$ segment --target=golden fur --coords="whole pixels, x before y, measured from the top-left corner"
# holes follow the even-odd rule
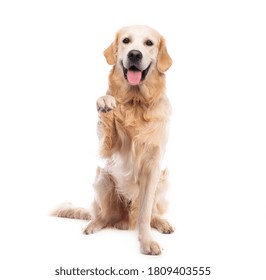
[[[103,52],[109,65],[113,65],[109,78],[109,87],[106,95],[99,98],[97,102],[97,107],[99,114],[98,133],[100,144],[100,155],[107,160],[104,168],[98,167],[94,184],[95,196],[90,213],[82,208],[75,208],[70,205],[64,205],[55,211],[54,215],[63,217],[87,219],[92,221],[84,228],[84,234],[91,234],[105,227],[113,227],[121,229],[133,229],[138,227],[141,250],[144,254],[157,255],[161,253],[160,245],[152,239],[151,227],[155,228],[162,233],[171,233],[175,230],[166,220],[161,218],[166,210],[166,202],[164,196],[167,189],[168,179],[168,170],[161,170],[160,164],[163,157],[168,135],[168,122],[171,111],[169,102],[165,92],[165,73],[171,65],[172,61],[167,51],[164,38],[156,31],[146,26],[131,26],[120,29],[117,33],[114,42]],[[150,70],[144,80],[133,86],[125,78],[121,64],[128,59],[128,53],[132,48],[143,53],[143,63],[149,63]],[[130,43],[122,43],[124,37],[130,38]],[[143,43],[152,38],[152,46]]]

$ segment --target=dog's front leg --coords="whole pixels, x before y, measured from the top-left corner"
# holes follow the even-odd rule
[[[145,162],[143,166],[140,178],[140,204],[138,222],[139,234],[139,238],[142,254],[157,255],[161,254],[161,249],[158,243],[152,239],[151,226],[151,218],[156,189],[159,181],[160,176],[159,157],[159,149],[155,148],[150,154],[149,158]]]
[[[113,110],[115,109],[116,105],[116,101],[114,97],[110,95],[106,95],[99,98],[96,103],[98,112],[99,112],[99,117],[97,129],[100,145],[100,154],[103,158],[107,158],[111,156],[113,147],[116,142],[116,133],[114,123],[114,114]]]

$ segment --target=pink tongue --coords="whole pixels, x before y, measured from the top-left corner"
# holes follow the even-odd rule
[[[127,72],[127,76],[128,82],[132,85],[138,85],[140,83],[141,79],[141,71],[136,71],[128,70]]]

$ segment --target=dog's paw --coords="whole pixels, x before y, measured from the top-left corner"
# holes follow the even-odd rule
[[[141,242],[141,252],[146,255],[160,255],[161,253],[161,248],[159,244],[157,242],[153,241],[148,241],[150,242]]]
[[[106,95],[101,97],[97,100],[96,104],[98,112],[104,112],[104,113],[108,112],[112,110],[116,107],[116,101],[114,97],[110,95]]]
[[[121,222],[116,222],[118,223],[114,224],[114,228],[122,230],[128,230],[129,228],[129,223],[126,221],[119,221]]]
[[[83,232],[83,234],[87,235],[92,234],[102,229],[104,226],[103,224],[95,220],[93,221],[92,221],[84,228],[82,232]]]
[[[156,217],[152,219],[151,223],[151,227],[155,228],[156,229],[160,232],[164,234],[169,234],[173,233],[175,229],[171,225],[167,220],[159,218],[160,217]]]

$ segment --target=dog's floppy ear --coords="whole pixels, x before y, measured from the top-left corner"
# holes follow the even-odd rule
[[[116,63],[117,54],[118,34],[116,34],[115,39],[108,48],[104,51],[104,55],[106,59],[108,64],[113,65]]]
[[[158,53],[157,64],[157,69],[162,73],[166,72],[170,67],[172,64],[172,60],[167,51],[165,40],[161,35],[159,49]]]

